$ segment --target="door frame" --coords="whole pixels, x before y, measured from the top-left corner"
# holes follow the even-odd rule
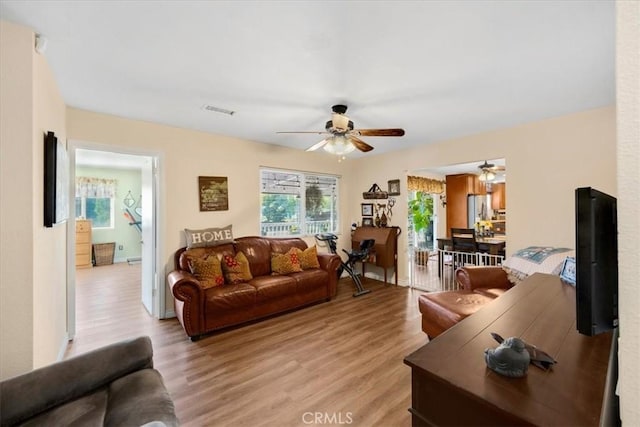
[[[164,179],[163,164],[163,154],[157,151],[110,145],[70,139],[68,143],[70,194],[74,194],[74,190],[76,162],[76,150],[81,149],[150,157],[154,165],[155,174],[152,178],[153,184],[152,192],[153,198],[153,215],[154,221],[153,230],[155,249],[152,261],[154,282],[152,286],[153,293],[152,298],[153,311],[150,315],[157,319],[167,318],[165,303],[166,295],[163,277],[159,272],[162,250],[164,246],[164,233],[160,232],[163,219],[161,194],[159,188]],[[70,214],[67,229],[67,332],[69,340],[73,340],[76,334],[76,291],[75,258],[75,214]],[[75,212],[75,197],[69,197],[69,213]]]

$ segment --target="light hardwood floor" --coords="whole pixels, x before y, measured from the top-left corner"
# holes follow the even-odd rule
[[[123,263],[77,271],[77,334],[67,351],[66,358],[119,340],[147,334],[153,341],[155,367],[160,371],[173,398],[179,418],[183,426],[279,426],[334,425],[369,426],[410,426],[410,370],[403,362],[403,358],[426,343],[428,339],[421,329],[417,298],[422,292],[365,279],[364,284],[372,293],[356,298],[352,298],[353,286],[350,279],[340,280],[338,295],[334,300],[206,337],[195,343],[188,340],[177,319],[153,320],[140,304],[140,266]]]

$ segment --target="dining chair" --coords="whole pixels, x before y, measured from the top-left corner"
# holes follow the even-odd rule
[[[475,230],[472,228],[451,228],[452,249],[457,252],[478,252],[478,247],[475,236]]]
[[[451,228],[451,235],[452,247],[454,254],[454,270],[459,267],[466,265],[472,265],[476,264],[476,252],[478,252],[478,247],[475,236],[475,230],[472,228]]]

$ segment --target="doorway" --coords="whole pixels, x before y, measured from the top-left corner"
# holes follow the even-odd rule
[[[92,193],[78,192],[75,199],[70,201],[71,207],[69,211],[77,213],[70,216],[68,240],[69,244],[68,287],[68,328],[69,338],[73,339],[76,333],[76,272],[75,268],[76,228],[76,217],[95,220],[97,227],[91,229],[97,238],[91,239],[95,242],[107,240],[113,243],[113,262],[140,263],[139,267],[141,304],[152,318],[164,318],[166,313],[160,311],[164,306],[165,293],[158,291],[159,287],[157,269],[159,264],[158,203],[159,153],[135,151],[82,142],[69,141],[70,176],[73,188],[72,195],[76,188],[76,170],[92,184]]]
[[[506,158],[498,158],[412,170],[407,177],[407,186],[410,193],[408,197],[409,204],[412,198],[411,190],[421,190],[431,194],[433,208],[432,235],[419,236],[415,239],[408,238],[409,266],[411,285],[425,290],[442,290],[456,285],[453,274],[445,275],[437,274],[445,267],[450,265],[446,255],[440,251],[448,247],[449,227],[474,227],[475,216],[486,216],[496,234],[501,233],[498,237],[506,240],[506,212],[505,208]],[[468,196],[484,194],[484,208],[478,215],[475,208],[471,209],[468,203]],[[431,251],[428,258],[434,268],[430,268],[419,258],[426,253],[419,253],[421,244]],[[411,210],[409,206],[408,231],[412,229]],[[427,281],[421,279],[426,276],[420,273],[428,270]],[[458,219],[462,221],[458,226],[451,218]],[[472,214],[472,220],[469,221],[470,210]]]
[[[408,233],[410,286],[413,288],[428,291],[436,290],[438,287],[437,278],[434,274],[437,247],[435,238],[438,227],[437,201],[438,195],[424,191],[410,190],[408,198]]]

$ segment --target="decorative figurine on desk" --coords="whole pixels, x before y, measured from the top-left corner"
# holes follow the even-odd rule
[[[527,374],[530,357],[525,347],[524,341],[514,337],[510,337],[505,340],[495,349],[485,349],[485,361],[488,367],[499,374],[510,377],[523,377]]]
[[[557,363],[557,361],[547,353],[544,351],[539,349],[535,346],[523,341],[526,351],[528,352],[531,364],[541,369],[546,370],[550,368],[553,365]],[[503,343],[504,340],[499,334],[492,332],[491,335],[498,343]]]
[[[387,227],[388,221],[388,219],[384,210],[383,209],[382,215],[380,219],[380,227]]]

